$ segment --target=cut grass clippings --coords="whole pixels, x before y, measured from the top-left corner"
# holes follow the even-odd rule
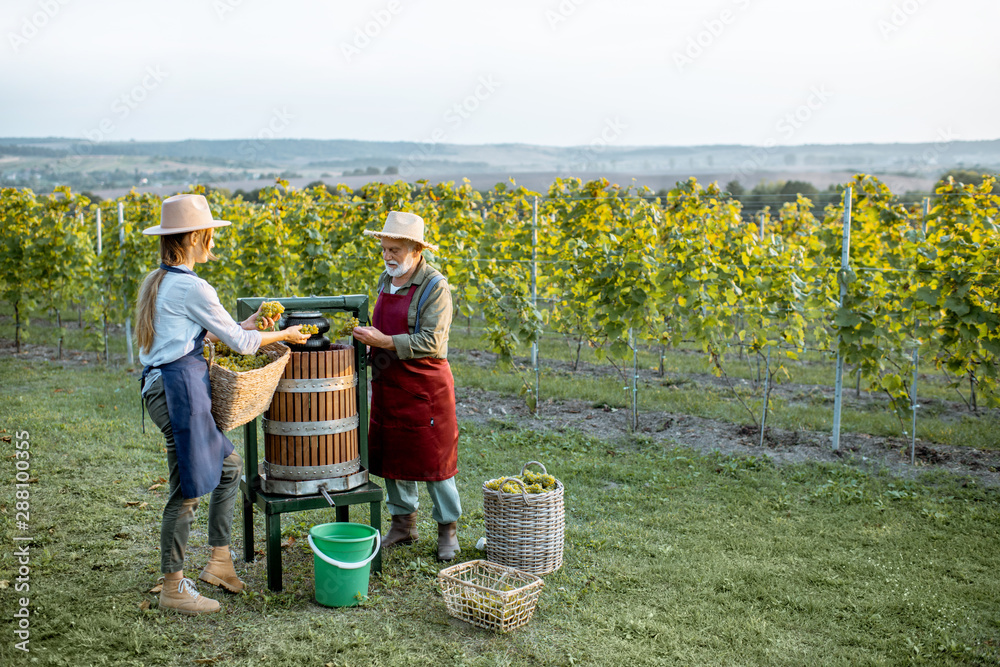
[[[236,563],[250,590],[237,596],[211,592],[222,601],[222,613],[194,618],[160,612],[150,591],[158,575],[158,531],[166,489],[155,485],[167,473],[162,438],[147,419],[147,435],[140,434],[137,384],[131,376],[99,369],[71,369],[2,358],[0,368],[5,436],[28,431],[31,456],[30,530],[15,529],[12,444],[4,442],[0,521],[8,546],[14,535],[30,535],[30,655],[13,648],[15,562],[8,547],[0,564],[3,599],[0,664],[83,665],[397,665],[865,665],[869,664],[984,665],[1000,662],[1000,548],[1000,493],[939,471],[915,482],[866,473],[841,465],[798,465],[776,468],[764,459],[705,456],[640,440],[611,444],[573,434],[540,433],[499,425],[462,425],[458,483],[465,512],[458,528],[463,559],[485,557],[473,546],[484,533],[481,481],[517,471],[527,460],[540,460],[566,485],[566,564],[546,579],[536,615],[527,626],[503,636],[450,619],[435,585],[434,527],[423,488],[419,543],[387,553],[382,575],[372,577],[370,599],[359,608],[329,609],[312,602],[312,558],[304,539],[310,525],[333,521],[332,509],[283,515],[284,592],[268,592],[262,555],[252,564]],[[187,575],[195,577],[208,556],[204,502],[191,540]],[[234,523],[234,551],[243,554],[239,516]],[[257,512],[257,548],[262,549],[263,521]],[[364,521],[367,507],[352,508],[352,520]]]

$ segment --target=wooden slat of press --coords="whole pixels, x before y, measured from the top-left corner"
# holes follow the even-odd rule
[[[294,436],[290,438],[291,442],[289,465],[293,465],[297,466],[301,465],[300,440],[300,436]],[[301,394],[297,393],[291,393],[290,396],[292,405],[290,419],[296,422],[301,421]],[[301,376],[300,372],[301,362],[301,353],[294,353],[293,362],[293,378],[298,380]]]
[[[281,435],[282,443],[282,465],[290,465],[292,460],[293,451],[292,449],[291,436]],[[283,404],[283,421],[292,421],[292,400],[293,394],[285,392]],[[287,375],[290,380],[294,378],[294,353],[292,353],[292,358],[289,362],[287,367],[288,371]]]
[[[347,400],[347,395],[351,389],[341,389],[338,393],[338,399],[340,403],[342,418],[350,417],[350,413]],[[341,455],[343,463],[349,461],[350,439],[350,431],[347,431],[342,434],[342,448]],[[344,350],[337,350],[341,360],[341,377],[346,377],[349,372],[349,361]]]
[[[281,436],[281,465],[289,465],[291,450],[290,436]],[[291,400],[292,394],[288,393],[284,393],[282,411],[283,421],[291,421]],[[286,377],[291,380],[294,376],[294,351],[291,356],[286,368]]]
[[[350,417],[350,415],[347,409],[346,394],[350,390],[342,389],[337,392],[340,411],[342,418]],[[349,432],[345,432],[341,434],[341,450],[340,454],[342,463],[351,460],[348,458],[349,444]],[[338,350],[341,362],[341,377],[346,376],[349,365],[344,350]]]
[[[355,390],[352,386],[342,392],[342,400],[345,416],[348,417],[355,415],[351,408],[351,397]],[[353,374],[353,368],[352,357],[349,350],[341,350],[342,358],[344,362],[344,376],[350,378]],[[353,439],[354,431],[353,429],[345,433],[345,460],[349,461],[353,459]]]
[[[311,436],[309,439],[309,463],[306,465],[318,466],[318,436]],[[308,394],[309,400],[309,420],[314,421],[318,421],[318,395],[315,391]],[[318,361],[319,353],[311,352],[308,355],[309,366],[308,373],[308,378],[316,378],[320,377],[318,373]]]
[[[350,387],[344,394],[345,413],[349,416],[354,416],[355,412],[352,407],[352,401],[356,388]],[[353,453],[354,449],[354,440],[356,429],[347,432],[346,445],[347,445],[345,455],[347,460],[352,460],[355,458]],[[350,349],[343,350],[345,362],[345,376],[349,377],[353,377],[353,356]]]
[[[324,454],[327,465],[335,463],[333,444],[335,439],[335,434],[324,435]],[[323,402],[326,410],[327,420],[335,419],[334,414],[332,392],[324,392],[323,397]],[[334,377],[334,356],[332,352],[328,350],[323,352],[326,365],[326,370],[324,377]]]
[[[308,394],[304,393],[296,393],[296,406],[298,421],[308,421]],[[306,453],[308,450],[308,437],[298,435],[296,445],[296,465],[306,465],[305,461]],[[298,378],[303,379],[307,377],[308,371],[308,360],[307,353],[300,353],[298,371]]]
[[[272,453],[271,451],[272,441],[269,435],[265,433],[264,436],[264,458],[268,461],[272,461]],[[263,415],[263,419],[274,419],[273,414],[273,407],[276,394],[272,397],[272,401]]]
[[[343,433],[336,433],[333,438],[332,446],[334,463],[342,463],[341,452],[343,437]],[[342,373],[341,361],[339,351],[335,350],[330,352],[333,359],[333,370],[332,377],[340,377]],[[334,419],[339,419],[343,417],[340,407],[340,404],[337,398],[339,391],[331,391],[330,398],[333,408]]]
[[[317,437],[316,461],[316,465],[327,465],[325,442],[328,436],[322,435]],[[316,352],[317,362],[317,377],[321,378],[326,377],[328,369],[326,362],[326,356],[324,352]],[[320,422],[328,420],[326,408],[325,392],[318,395],[318,407],[317,418]]]
[[[351,433],[351,448],[350,455],[352,460],[359,456],[359,446],[358,439],[359,429],[355,428]],[[350,415],[358,415],[357,396],[358,387],[354,387],[348,396]],[[349,373],[352,377],[356,371],[354,364],[353,348],[346,351],[349,364]],[[361,390],[366,392],[367,388],[362,386]]]
[[[286,457],[286,437],[274,434],[273,439],[273,448],[274,458],[269,460],[280,465],[285,465]],[[287,419],[287,412],[286,410],[288,393],[283,392],[275,394],[272,404],[274,411],[276,421],[283,421]],[[290,360],[285,367],[283,375],[283,379],[291,379],[291,365]]]

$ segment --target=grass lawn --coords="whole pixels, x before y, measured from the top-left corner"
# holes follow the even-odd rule
[[[515,471],[527,460],[541,460],[566,485],[567,529],[565,565],[548,577],[535,617],[528,626],[502,636],[450,620],[435,585],[434,529],[425,495],[419,544],[387,553],[382,574],[372,578],[370,599],[360,608],[328,609],[312,602],[312,558],[304,539],[310,525],[334,520],[330,510],[284,515],[284,593],[267,592],[263,560],[236,566],[251,590],[240,595],[219,594],[224,611],[196,619],[159,612],[149,589],[157,579],[159,521],[165,494],[152,486],[167,473],[161,437],[147,419],[147,434],[140,434],[137,384],[131,375],[99,369],[67,369],[10,359],[0,359],[0,430],[29,433],[31,470],[29,531],[15,528],[13,445],[4,441],[0,512],[5,544],[0,567],[2,598],[0,664],[87,665],[803,665],[999,664],[1000,660],[1000,492],[937,472],[909,482],[830,465],[773,466],[762,460],[703,456],[638,440],[609,443],[566,434],[540,434],[507,426],[463,424],[459,482],[465,512],[459,530],[464,560],[485,556],[473,546],[484,533],[481,481]],[[30,592],[17,594],[13,536],[30,535]],[[30,596],[30,654],[14,648],[15,600]],[[207,558],[204,502],[190,544],[188,575],[194,577]],[[233,545],[243,553],[237,516]],[[258,541],[264,525],[258,513]]]

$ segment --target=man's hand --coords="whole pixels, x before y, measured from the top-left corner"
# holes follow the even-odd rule
[[[353,337],[357,340],[369,346],[392,350],[395,350],[395,346],[391,337],[383,333],[374,327],[366,326],[362,327],[355,327],[353,330]]]

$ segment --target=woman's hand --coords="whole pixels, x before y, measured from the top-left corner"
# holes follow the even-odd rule
[[[352,332],[355,339],[372,347],[395,350],[395,346],[391,336],[384,334],[375,327],[367,326],[355,327]]]
[[[270,330],[276,322],[276,320],[262,316],[261,311],[263,304],[263,302],[255,313],[245,320],[240,323],[241,328],[248,330],[258,330],[257,325],[257,320],[259,316],[264,325],[264,331]]]
[[[303,325],[296,325],[283,330],[281,333],[285,334],[283,340],[295,344],[303,344],[310,338],[310,334],[302,333],[300,330]]]

